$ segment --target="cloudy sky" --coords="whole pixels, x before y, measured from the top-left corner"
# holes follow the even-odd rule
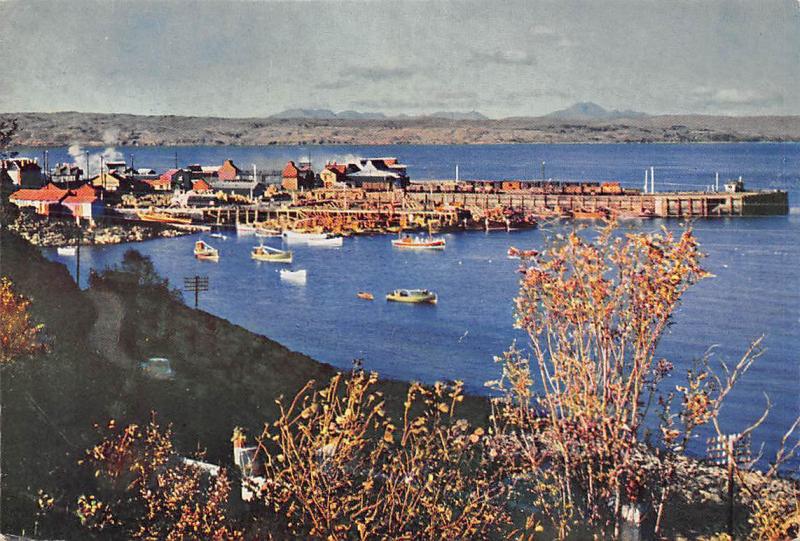
[[[0,111],[76,111],[217,116],[264,116],[295,107],[413,114],[445,110],[476,110],[492,117],[539,115],[582,101],[593,101],[605,107],[661,113],[753,114],[800,114],[800,0],[686,1],[380,1],[116,2],[0,1]]]

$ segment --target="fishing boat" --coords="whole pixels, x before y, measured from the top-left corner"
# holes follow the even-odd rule
[[[256,246],[251,250],[251,258],[260,261],[279,263],[291,263],[293,259],[293,255],[291,251],[286,251],[266,246],[262,245]]]
[[[194,254],[197,259],[216,261],[220,260],[219,259],[219,251],[208,244],[202,240],[198,240],[195,244],[194,250]]]
[[[257,227],[255,231],[255,236],[262,238],[266,238],[281,237],[282,235],[280,230]]]
[[[420,304],[421,303],[436,304],[438,300],[437,294],[425,289],[397,289],[386,295],[386,300],[389,301]]]
[[[410,249],[421,249],[444,250],[446,246],[446,241],[442,238],[431,237],[427,239],[419,238],[420,237],[413,238],[409,236],[406,236],[402,238],[392,240],[392,244],[394,247]]]
[[[257,227],[255,224],[236,222],[236,232],[241,235],[248,234],[253,234],[257,232]]]
[[[329,236],[322,238],[310,238],[306,241],[309,246],[341,247],[343,244],[343,237],[339,236]]]
[[[192,223],[192,218],[185,218],[177,217],[167,213],[151,212],[138,212],[137,216],[141,221],[162,223],[184,225],[188,225]]]
[[[307,273],[305,269],[293,271],[282,269],[280,271],[280,276],[281,280],[300,285],[304,285],[306,283]]]
[[[63,246],[57,248],[57,254],[61,256],[75,256],[77,252],[76,246]]]
[[[310,240],[323,240],[328,238],[328,235],[324,233],[302,232],[298,231],[286,230],[281,234],[283,238],[288,241],[303,242],[307,242]]]
[[[368,300],[374,300],[374,295],[369,292],[361,291],[357,293],[357,297],[361,299]]]

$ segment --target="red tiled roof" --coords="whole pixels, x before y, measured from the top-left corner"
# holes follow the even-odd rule
[[[173,169],[169,169],[161,175],[160,175],[159,179],[163,180],[167,180],[171,181],[174,174],[178,172],[179,170],[180,169],[171,168]]]
[[[192,186],[192,190],[196,192],[201,191],[206,191],[211,190],[211,186],[204,180],[201,180],[203,179],[193,182]]]
[[[98,200],[97,191],[95,188],[88,184],[84,184],[76,190],[71,190],[68,196],[62,201],[65,203],[91,203]]]
[[[22,189],[12,193],[9,199],[31,201],[49,201],[58,202],[68,194],[68,190],[59,188],[51,183],[42,188],[36,189]]]

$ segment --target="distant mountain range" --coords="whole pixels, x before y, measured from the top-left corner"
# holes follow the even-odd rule
[[[800,116],[731,117],[702,115],[647,115],[630,111],[608,111],[594,104],[578,104],[547,116],[476,120],[478,113],[459,113],[443,112],[422,116],[389,117],[380,113],[361,113],[352,111],[302,110],[284,112],[285,118],[225,118],[66,112],[52,113],[0,113],[0,120],[13,118],[18,121],[19,131],[14,138],[14,146],[66,146],[77,144],[92,146],[280,145],[461,144],[538,143],[608,143],[780,141],[800,141]]]
[[[337,113],[329,109],[314,109],[294,108],[285,110],[279,113],[271,115],[269,118],[278,119],[315,119],[319,120],[328,119],[363,120],[383,120],[402,119],[425,118],[436,118],[454,120],[486,120],[489,118],[476,111],[465,112],[449,111],[443,111],[420,115],[411,115],[403,114],[390,116],[380,112],[362,112],[351,110],[342,111]]]
[[[443,119],[459,121],[464,120],[472,120],[476,121],[489,120],[488,117],[476,111],[463,112],[455,111],[439,111],[427,114],[411,115],[407,114],[389,115],[379,112],[363,112],[352,110],[338,112],[328,109],[291,108],[272,115],[268,118],[277,119],[354,120],[401,120],[430,118],[435,119]],[[629,110],[608,110],[593,102],[579,102],[569,107],[542,116],[541,118],[574,121],[599,120],[612,120],[626,118],[637,118],[648,117],[646,113]]]
[[[617,110],[608,110],[597,104],[592,102],[579,102],[567,108],[544,115],[545,118],[551,118],[561,120],[595,120],[600,119],[609,120],[625,118],[640,118],[650,116],[645,113],[628,110],[621,111]]]

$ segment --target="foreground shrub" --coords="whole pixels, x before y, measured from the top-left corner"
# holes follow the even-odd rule
[[[396,424],[386,417],[380,393],[373,390],[378,376],[357,371],[348,378],[338,375],[323,389],[315,391],[308,384],[289,404],[279,400],[280,417],[273,425],[267,426],[259,439],[256,460],[264,464],[263,480],[254,486],[271,516],[271,521],[295,536],[331,539],[475,539],[493,535],[504,537],[514,533],[511,515],[506,508],[510,487],[502,471],[495,468],[483,447],[484,432],[455,417],[455,411],[462,398],[460,382],[450,385],[437,384],[430,389],[417,384],[410,385],[404,407],[402,420]]]
[[[619,537],[622,518],[641,523],[643,512],[654,515],[656,535],[660,531],[666,503],[674,492],[692,481],[678,476],[676,463],[697,428],[709,425],[722,435],[718,420],[724,398],[758,356],[760,340],[755,342],[732,371],[723,364],[724,377],[717,377],[707,361],[687,373],[687,383],[666,396],[660,395],[659,384],[674,368],[667,359],[656,359],[656,348],[684,292],[709,274],[700,267],[702,255],[690,229],[676,237],[665,229],[661,234],[619,234],[612,223],[592,236],[573,231],[565,237],[556,237],[542,253],[531,253],[523,258],[521,287],[516,302],[517,325],[530,337],[530,356],[514,347],[496,360],[503,365],[503,378],[486,384],[503,395],[493,403],[492,441],[507,471],[523,481],[529,497],[553,525],[559,537],[564,538],[577,524],[588,525],[590,530]],[[650,407],[656,403],[662,408],[657,447],[643,446],[644,422]],[[680,396],[680,405],[673,412],[673,400]]]
[[[103,536],[148,540],[175,539],[207,539],[224,540],[241,538],[241,533],[229,527],[226,516],[230,487],[225,471],[205,468],[198,462],[188,461],[177,455],[173,447],[170,428],[162,430],[154,418],[144,429],[134,424],[119,429],[112,420],[106,429],[107,433],[101,442],[87,452],[83,463],[92,468],[99,481],[100,494],[79,496],[75,513],[85,527],[103,533]]]
[[[29,310],[30,302],[27,298],[15,292],[11,280],[3,276],[0,280],[0,369],[9,365],[18,358],[37,353],[45,349],[39,335],[44,325],[32,323]]]

